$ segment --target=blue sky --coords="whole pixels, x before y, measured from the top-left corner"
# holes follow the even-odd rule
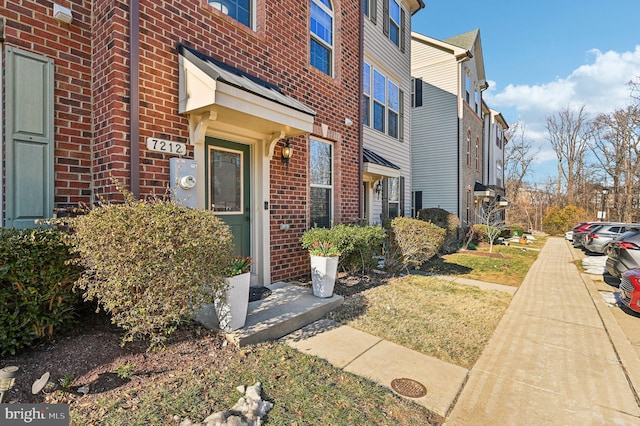
[[[555,154],[546,140],[545,117],[569,106],[579,107],[584,104],[589,114],[606,113],[625,106],[630,102],[630,92],[625,83],[634,77],[640,77],[640,2],[636,0],[620,0],[598,1],[593,0],[517,1],[424,0],[427,7],[413,16],[413,31],[441,40],[476,29],[480,29],[486,75],[491,87],[484,93],[484,99],[491,108],[500,111],[509,123],[521,122],[525,128],[525,137],[541,149],[529,181],[540,181],[556,175]]]

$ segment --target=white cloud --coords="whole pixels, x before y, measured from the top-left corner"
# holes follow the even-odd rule
[[[505,113],[511,109],[526,128],[525,137],[541,150],[535,162],[539,164],[549,163],[543,166],[549,171],[555,168],[555,154],[547,142],[546,121],[547,117],[567,107],[578,108],[585,104],[585,110],[592,116],[601,113],[608,113],[630,104],[630,89],[627,83],[631,80],[640,76],[640,45],[637,45],[634,51],[618,53],[614,51],[602,52],[595,49],[588,52],[594,61],[579,67],[566,77],[556,79],[547,83],[534,85],[508,85],[501,91],[494,82],[490,82],[490,88],[483,96],[491,108]]]

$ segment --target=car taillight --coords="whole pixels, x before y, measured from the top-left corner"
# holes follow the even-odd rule
[[[633,243],[629,242],[622,241],[618,242],[617,243],[617,244],[620,248],[625,249],[637,250],[638,248],[638,246]]]
[[[592,234],[589,234],[588,238],[594,239],[598,239],[598,236],[596,234],[590,233]]]

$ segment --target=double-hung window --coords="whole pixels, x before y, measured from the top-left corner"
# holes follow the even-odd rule
[[[333,192],[333,144],[315,139],[310,139],[310,214],[311,212],[310,222],[312,226],[327,228],[331,226],[333,206],[332,208]]]
[[[477,171],[480,171],[480,147],[479,138],[476,138],[475,143],[475,167]]]
[[[363,124],[371,127],[396,139],[403,140],[403,103],[404,95],[398,84],[389,79],[379,71],[375,69],[369,64],[365,62],[363,69],[363,107],[364,111]]]
[[[470,132],[467,132],[466,141],[466,162],[467,166],[471,167],[471,136]]]
[[[392,42],[398,46],[400,46],[400,27],[401,23],[400,18],[400,7],[396,0],[389,0],[389,37]]]
[[[311,0],[310,29],[310,61],[311,65],[328,75],[332,75],[333,51],[333,11],[329,0]]]
[[[388,81],[388,90],[387,103],[388,109],[387,113],[388,117],[388,135],[398,139],[399,131],[399,120],[398,120],[400,108],[399,99],[399,89],[397,85],[390,81]]]
[[[381,132],[385,132],[385,121],[386,89],[386,80],[385,76],[374,69],[373,78],[373,90],[374,94],[373,111],[373,128]]]
[[[213,7],[219,10],[223,13],[229,16],[248,27],[252,29],[253,4],[255,0],[209,0],[208,3]]]
[[[363,108],[364,112],[363,123],[366,126],[370,126],[371,102],[371,67],[368,63],[364,63],[363,70]]]

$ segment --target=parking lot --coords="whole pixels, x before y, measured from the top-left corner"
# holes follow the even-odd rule
[[[640,313],[636,313],[617,303],[619,290],[618,288],[619,280],[607,274],[604,265],[606,261],[607,257],[603,255],[591,253],[585,253],[582,249],[572,248],[575,258],[579,260],[584,271],[593,281],[606,302],[621,328],[640,357]]]

